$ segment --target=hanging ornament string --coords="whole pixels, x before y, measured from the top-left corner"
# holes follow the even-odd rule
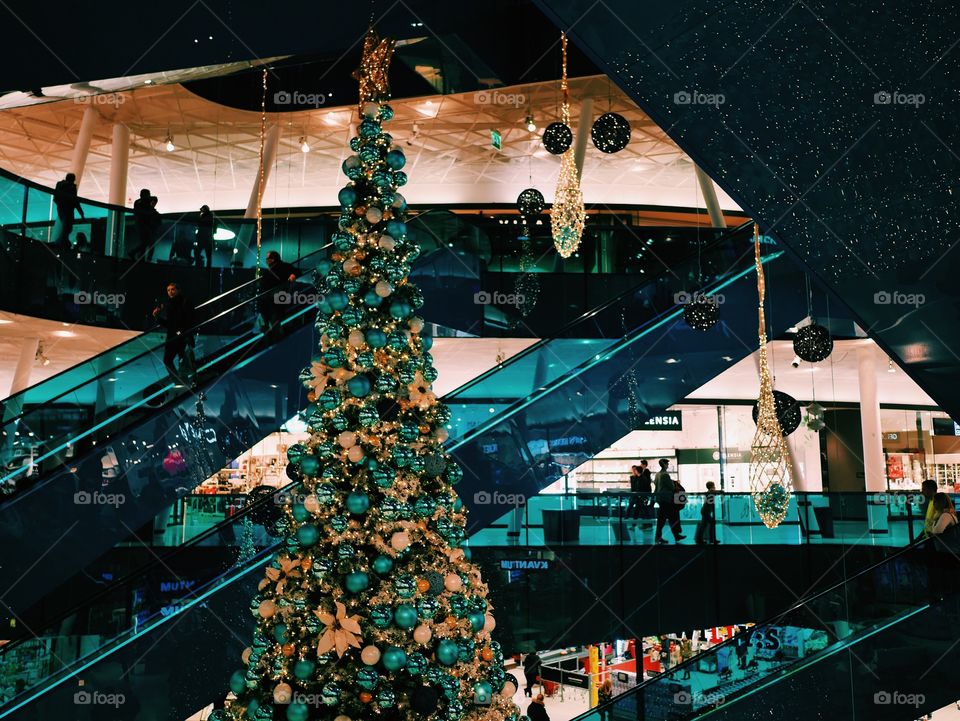
[[[572,140],[572,133],[569,129],[570,112],[569,101],[569,87],[567,77],[567,42],[565,34],[561,32],[562,60],[562,75],[561,86],[563,101],[561,112],[562,124],[570,138],[567,147],[562,151],[561,164],[551,216],[551,230],[555,246],[561,257],[566,258],[575,253],[580,244],[585,222],[585,210]],[[547,146],[547,130],[543,139]]]
[[[267,114],[266,109],[267,87],[267,70],[265,67],[262,71],[262,88],[259,145],[259,170],[256,212],[256,245],[257,251],[255,269],[255,278],[259,279],[261,274],[262,214],[262,201],[264,192],[265,178],[264,158]]]
[[[769,528],[777,527],[786,517],[793,486],[791,461],[777,412],[768,360],[766,322],[764,307],[765,303],[766,284],[761,256],[759,229],[754,226],[755,266],[757,276],[760,391],[757,407],[756,432],[751,446],[750,481],[754,504],[764,524]]]

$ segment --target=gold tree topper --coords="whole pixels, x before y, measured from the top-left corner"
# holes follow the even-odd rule
[[[388,70],[395,44],[395,40],[388,38],[380,38],[371,25],[365,36],[360,66],[352,75],[359,81],[359,96],[358,111],[363,118],[363,105],[367,102],[377,102],[389,99],[389,89]]]

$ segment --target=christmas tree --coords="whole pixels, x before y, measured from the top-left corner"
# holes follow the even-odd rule
[[[311,438],[288,449],[288,475],[302,482],[279,523],[286,542],[267,568],[250,609],[259,620],[252,644],[242,654],[243,667],[229,679],[235,699],[213,718],[354,721],[441,721],[520,718],[511,698],[517,685],[504,671],[502,651],[490,635],[495,625],[484,582],[464,551],[466,513],[453,488],[464,472],[443,450],[450,413],[430,389],[437,376],[423,322],[414,312],[424,303],[420,290],[406,280],[418,247],[406,239],[405,200],[396,188],[406,182],[404,155],[380,125],[391,119],[386,76],[393,45],[370,31],[366,37],[360,70],[360,123],[342,167],[350,182],[340,191],[341,214],[330,260],[319,263],[314,278],[320,294],[316,326],[320,335],[320,355],[302,375],[311,405],[305,412]]]

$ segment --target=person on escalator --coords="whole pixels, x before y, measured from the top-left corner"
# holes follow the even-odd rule
[[[680,514],[681,505],[677,505],[677,498],[676,485],[667,470],[669,463],[667,459],[659,459],[660,470],[655,477],[655,490],[657,495],[658,509],[655,543],[660,544],[667,544],[663,537],[663,527],[669,523],[675,542],[678,542],[686,537],[681,533]]]
[[[167,301],[154,309],[153,314],[158,323],[166,328],[166,336],[163,361],[170,373],[171,377],[176,383],[183,384],[192,379],[195,369],[193,328],[195,324],[193,307],[177,283],[172,282],[167,285]],[[173,362],[179,358],[179,370]]]
[[[216,218],[207,204],[200,207],[200,213],[196,223],[197,227],[196,232],[196,244],[194,249],[195,263],[197,267],[204,267],[203,254],[206,258],[205,267],[209,269],[211,267]]]
[[[292,294],[288,292],[298,276],[298,271],[292,264],[285,262],[277,251],[269,251],[266,256],[267,267],[260,279],[260,298],[259,303],[260,311],[265,328],[265,333],[272,334],[277,330],[282,319],[291,306]]]
[[[78,211],[81,218],[84,218],[84,212],[78,198],[78,191],[75,173],[68,173],[63,180],[57,182],[54,189],[53,200],[57,211],[57,215],[60,225],[60,230],[57,240],[57,244],[62,251],[70,248],[70,236],[74,222],[74,210]]]
[[[922,482],[921,488],[921,492],[926,504],[924,523],[924,536],[928,537],[932,535],[936,517],[936,512],[934,506],[934,498],[938,490],[937,480],[927,479]]]

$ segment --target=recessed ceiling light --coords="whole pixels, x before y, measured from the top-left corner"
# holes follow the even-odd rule
[[[722,356],[722,359],[725,361],[729,362],[733,360],[733,358],[729,356]]]
[[[9,324],[13,323],[13,321],[8,319],[0,319],[0,325]]]
[[[67,330],[59,330],[53,332],[53,335],[64,338],[68,338],[75,337],[77,333]]]
[[[669,358],[664,361],[668,364],[675,364],[680,362],[680,360],[675,358]]]

